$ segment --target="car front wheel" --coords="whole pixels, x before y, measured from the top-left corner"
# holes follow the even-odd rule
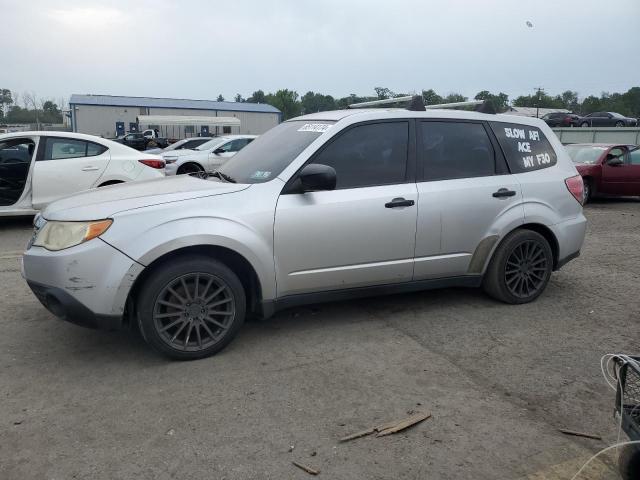
[[[214,354],[226,346],[237,333],[244,321],[246,309],[245,293],[242,284],[236,274],[222,263],[205,256],[195,255],[175,258],[159,266],[149,275],[138,296],[138,323],[143,337],[153,349],[173,359],[188,360],[203,358]]]
[[[551,248],[547,240],[540,234],[531,230],[523,229],[509,233],[495,251],[483,280],[483,288],[490,296],[506,303],[519,304],[530,302],[536,299],[545,289],[549,281],[553,266],[553,256]]]

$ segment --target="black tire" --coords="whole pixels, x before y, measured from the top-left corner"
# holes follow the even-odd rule
[[[246,311],[246,298],[243,286],[236,274],[224,264],[214,259],[200,255],[185,255],[171,260],[157,267],[147,278],[141,289],[137,299],[138,322],[141,334],[148,344],[156,351],[173,359],[180,360],[192,360],[208,357],[223,349],[235,336],[244,322]]]
[[[521,304],[533,301],[543,292],[547,285],[553,268],[553,253],[547,240],[539,233],[526,229],[520,229],[512,232],[505,237],[494,253],[483,279],[483,287],[486,293],[496,299],[509,304]]]
[[[582,127],[589,127],[589,123],[587,122],[583,122],[579,125]]]
[[[199,165],[195,163],[187,163],[180,166],[177,171],[177,175],[186,174],[199,177],[204,174],[204,169]]]
[[[615,124],[616,127],[623,127],[625,126],[624,122],[620,121],[617,121]]]
[[[624,446],[619,457],[619,470],[622,480],[637,480],[640,476],[640,446],[637,444]]]
[[[594,192],[593,191],[593,183],[592,179],[588,178],[584,178],[583,180],[584,186],[583,205],[586,205],[593,197]]]

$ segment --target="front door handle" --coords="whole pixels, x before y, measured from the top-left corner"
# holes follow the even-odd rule
[[[95,171],[99,170],[99,167],[89,166],[82,168],[82,171]]]
[[[516,195],[516,191],[510,190],[506,188],[500,188],[500,189],[492,194],[493,197],[498,198],[512,197]]]
[[[412,206],[415,204],[414,200],[407,200],[401,197],[397,198],[394,198],[391,202],[385,203],[385,208],[392,208],[405,207]]]

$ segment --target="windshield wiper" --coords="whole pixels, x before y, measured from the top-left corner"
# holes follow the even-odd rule
[[[226,174],[219,171],[214,171],[211,175],[219,178],[227,182],[232,183],[238,183],[233,178]]]

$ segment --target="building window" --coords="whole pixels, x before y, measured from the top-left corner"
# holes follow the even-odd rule
[[[185,126],[185,134],[195,134],[195,127],[192,125],[189,125]]]
[[[223,126],[223,134],[231,134],[231,126]]]

